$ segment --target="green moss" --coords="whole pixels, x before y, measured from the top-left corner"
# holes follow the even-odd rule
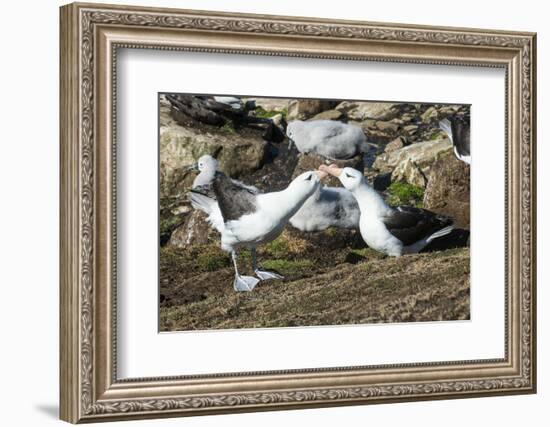
[[[412,205],[418,207],[422,207],[424,194],[424,189],[420,187],[411,184],[399,182],[394,182],[389,186],[387,190],[389,194],[387,201],[390,205],[396,206],[397,205]]]
[[[222,131],[233,134],[237,133],[233,122],[228,120],[225,123],[221,128]]]
[[[310,270],[314,267],[314,263],[310,260],[306,259],[298,260],[293,260],[276,259],[272,260],[266,260],[262,262],[262,268],[269,270],[273,270],[279,272],[284,275],[295,275]]]
[[[255,112],[256,117],[261,118],[271,118],[276,115],[281,114],[285,119],[288,113],[288,109],[286,107],[281,110],[266,110],[260,106],[256,107]]]
[[[226,267],[229,265],[229,258],[224,253],[218,252],[213,252],[209,253],[200,254],[197,258],[197,265],[200,270],[205,271],[216,271]]]
[[[290,253],[289,247],[287,241],[282,237],[284,236],[279,236],[279,237],[266,245],[265,246],[265,251],[271,255],[276,258],[284,258]]]
[[[333,237],[337,235],[338,234],[338,230],[337,229],[333,227],[330,227],[323,231],[323,233],[328,237]]]

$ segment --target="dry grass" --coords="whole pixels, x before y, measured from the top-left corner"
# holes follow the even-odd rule
[[[160,325],[162,331],[238,328],[276,327],[369,323],[455,320],[469,318],[469,288],[470,266],[469,248],[464,248],[392,258],[384,257],[369,249],[349,249],[318,254],[302,249],[298,252],[308,257],[298,257],[297,243],[288,244],[294,238],[284,235],[263,250],[262,267],[277,271],[285,276],[284,280],[261,282],[252,293],[237,293],[232,289],[233,273],[228,257],[213,246],[196,248],[190,251],[161,250],[161,294]],[[250,260],[246,257],[242,257],[243,264]]]

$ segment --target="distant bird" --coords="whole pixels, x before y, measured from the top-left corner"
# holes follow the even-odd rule
[[[293,180],[286,189],[278,192],[264,193],[258,193],[232,180],[218,170],[214,176],[212,183],[212,190],[223,219],[223,227],[220,227],[222,249],[231,253],[235,271],[235,277],[233,286],[236,291],[251,291],[259,281],[256,277],[239,275],[236,252],[243,247],[251,250],[254,273],[262,280],[278,279],[283,277],[275,273],[259,270],[257,264],[256,247],[262,244],[270,242],[279,236],[287,222],[316,190],[320,184],[320,179],[327,175],[321,171],[311,171],[303,173]],[[212,195],[202,193],[199,188],[191,190],[190,197],[193,205],[205,211],[209,210],[216,216]]]
[[[213,98],[216,102],[227,105],[234,109],[235,110],[242,110],[244,106],[240,98],[229,96],[214,96]]]
[[[320,165],[321,170],[339,178],[344,187],[351,191],[357,200],[361,212],[360,223],[360,233],[367,245],[376,250],[391,256],[397,256],[419,252],[433,240],[448,234],[453,230],[453,221],[449,218],[424,209],[407,206],[392,207],[386,204],[382,196],[369,185],[361,172],[349,167],[341,169],[334,165]]]
[[[300,153],[312,153],[317,154],[331,160],[344,159],[350,159],[362,152],[366,152],[369,147],[366,141],[365,134],[361,128],[353,125],[331,120],[320,120],[306,121],[296,120],[289,123],[286,132],[291,144],[294,143]]]
[[[445,132],[453,145],[454,152],[457,158],[468,164],[471,164],[470,145],[470,119],[465,117],[451,116],[445,119],[444,119],[439,122],[439,128]]]
[[[321,185],[289,221],[292,226],[302,231],[310,232],[324,230],[331,226],[346,229],[355,229],[359,227],[360,210],[356,200],[352,193],[344,188],[323,186]]]

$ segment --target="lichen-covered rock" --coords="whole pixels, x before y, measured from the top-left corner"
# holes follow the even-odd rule
[[[409,159],[415,163],[424,172],[428,169],[431,164],[441,155],[446,152],[452,151],[452,145],[448,139],[441,139],[413,144],[405,147],[398,150],[387,153],[380,154],[376,159],[373,165],[374,168],[382,172],[392,172],[400,163]]]
[[[428,209],[450,216],[455,220],[455,227],[470,229],[470,166],[464,162],[457,159],[453,152],[447,152],[440,156],[436,162],[432,165],[424,197],[424,206]]]
[[[310,118],[323,111],[331,109],[335,106],[335,102],[328,100],[294,100],[289,103],[287,119],[290,121],[295,120],[305,120]]]
[[[206,215],[201,210],[192,210],[185,218],[182,224],[173,231],[168,242],[168,246],[181,248],[185,248],[194,245],[208,243],[220,237],[217,233],[210,225],[206,219]]]
[[[244,100],[249,101],[253,101],[256,107],[260,107],[266,111],[280,111],[278,112],[285,111],[288,107],[289,103],[289,99],[279,98],[243,98]]]
[[[333,109],[331,110],[327,110],[317,114],[309,120],[339,120],[345,117],[343,112],[338,110]]]
[[[397,138],[390,142],[385,146],[384,151],[387,153],[403,148],[405,145],[405,139],[402,137],[397,137]]]
[[[403,182],[417,186],[425,189],[427,183],[427,179],[425,175],[417,164],[409,158],[398,164],[392,173],[391,180],[394,182]]]
[[[292,177],[292,179],[305,172],[311,170],[317,170],[321,164],[326,164],[327,162],[325,158],[312,154],[300,154],[298,160],[298,162],[294,170]],[[360,154],[350,159],[344,160],[335,160],[330,162],[337,164],[339,168],[350,167],[362,171],[364,170],[363,156]],[[337,177],[330,176],[322,180],[324,184],[330,186],[342,186]]]
[[[343,101],[335,108],[338,110],[343,112],[352,120],[362,121],[367,119],[378,120],[383,120],[385,121],[393,119],[399,115],[399,104],[385,103],[360,102],[352,101]]]

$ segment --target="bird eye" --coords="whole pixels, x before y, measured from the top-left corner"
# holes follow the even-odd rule
[[[353,175],[351,175],[347,173],[344,174],[349,178],[353,178]]]
[[[310,181],[312,178],[313,174],[309,174],[307,178],[305,178],[306,181]]]

